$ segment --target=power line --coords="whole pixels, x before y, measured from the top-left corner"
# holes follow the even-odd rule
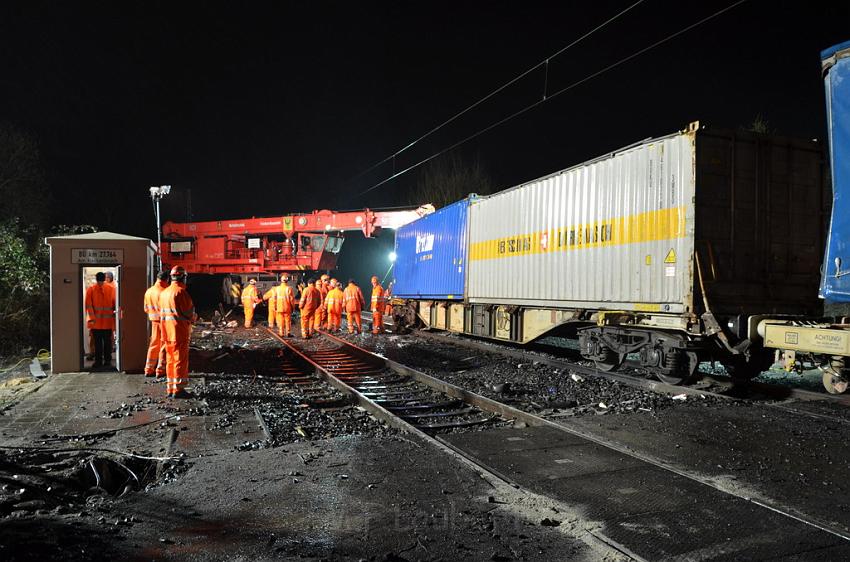
[[[453,122],[462,116],[542,66],[546,65],[547,71],[549,61],[582,41],[641,4],[645,0],[638,0],[615,15],[584,34],[540,62],[534,65],[472,104],[426,132],[403,147],[355,176],[352,181],[359,178],[411,148],[440,129]]]
[[[656,42],[569,85],[507,116],[418,162],[394,174],[356,195],[358,197],[374,190],[390,181],[424,164],[509,121],[578,86],[643,54],[648,51],[681,35],[710,20],[715,18],[747,1],[748,0],[740,0]]]

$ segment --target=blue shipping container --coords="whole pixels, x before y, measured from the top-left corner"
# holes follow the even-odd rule
[[[850,302],[850,40],[823,51],[821,56],[826,73],[825,80],[829,144],[833,193],[833,205],[822,279],[821,296],[832,302]]]
[[[463,300],[464,294],[466,263],[468,206],[474,198],[470,197],[450,205],[402,227],[396,232],[395,245],[396,259],[394,267],[395,283],[393,287],[393,296],[406,298],[449,299]]]

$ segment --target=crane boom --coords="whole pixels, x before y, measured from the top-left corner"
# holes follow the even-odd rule
[[[417,208],[382,210],[335,211],[323,210],[282,216],[184,223],[167,222],[163,224],[161,252],[164,264],[181,265],[190,273],[250,273],[294,271],[327,270],[335,268],[337,255],[342,245],[342,232],[361,230],[366,237],[376,237],[384,228],[395,229],[434,211],[433,205],[424,205]]]

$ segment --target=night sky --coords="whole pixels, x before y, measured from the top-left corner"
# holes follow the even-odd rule
[[[0,10],[0,119],[32,134],[40,143],[54,200],[54,223],[86,223],[124,233],[156,237],[147,189],[150,185],[171,184],[175,193],[164,201],[164,218],[181,221],[187,218],[186,193],[190,190],[195,220],[273,215],[324,208],[385,207],[409,202],[415,172],[364,195],[356,195],[393,172],[390,164],[354,180],[362,171],[629,5],[625,1],[580,3],[488,2],[348,2],[275,3],[96,2],[4,3]],[[850,2],[782,2],[753,0],[499,127],[458,149],[462,158],[480,158],[499,188],[537,177],[644,138],[672,132],[697,119],[712,126],[741,127],[760,113],[777,132],[793,136],[824,138],[825,124],[819,50],[850,38]],[[732,3],[647,0],[622,18],[549,62],[549,93],[596,71]],[[543,74],[540,70],[396,159],[396,169],[414,163],[543,96]]]

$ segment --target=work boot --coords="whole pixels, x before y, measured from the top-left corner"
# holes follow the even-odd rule
[[[193,394],[187,390],[183,389],[179,389],[176,393],[172,395],[172,398],[179,399],[186,399],[193,398]]]

